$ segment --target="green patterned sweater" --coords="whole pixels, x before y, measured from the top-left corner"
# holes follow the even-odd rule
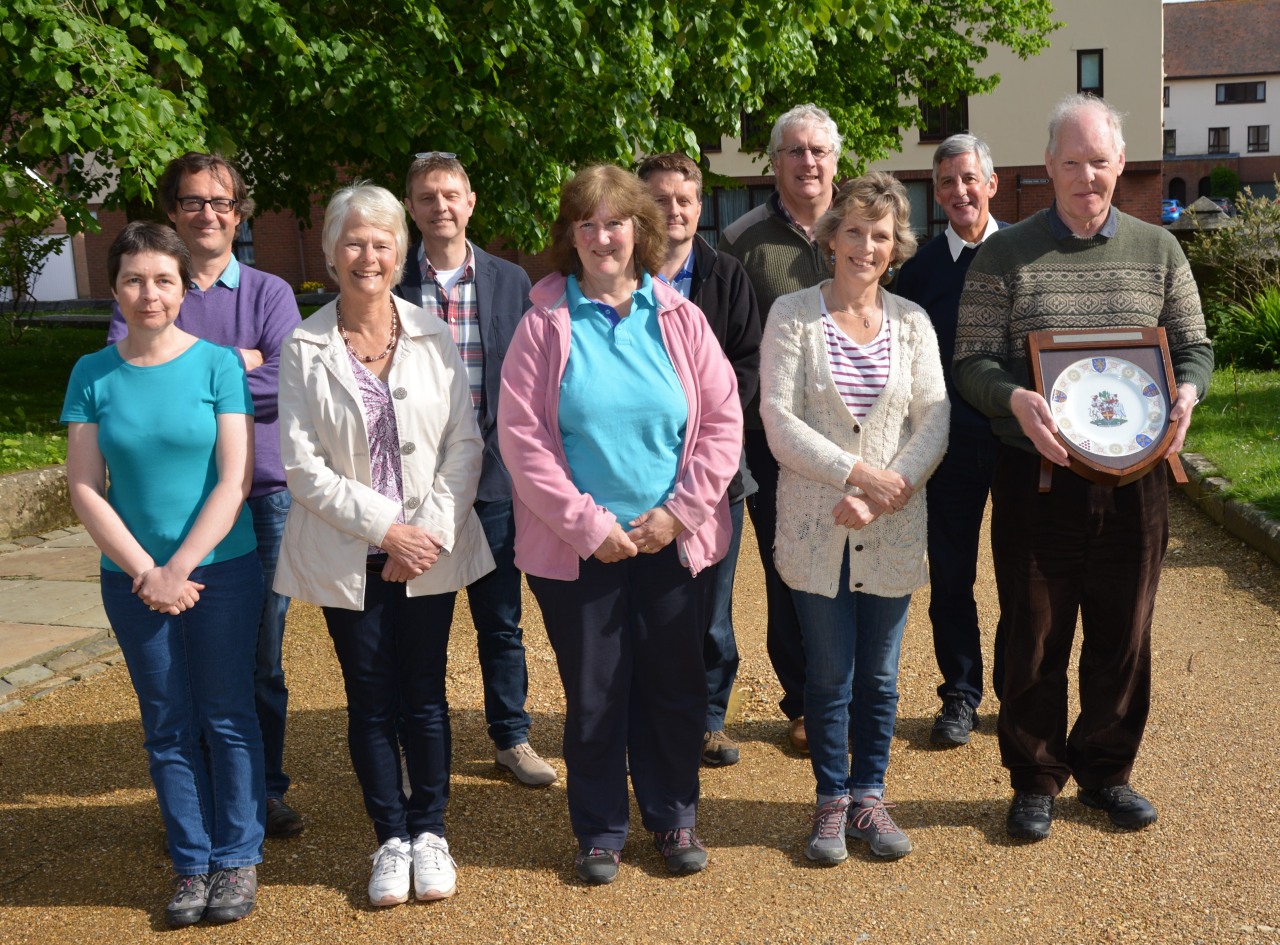
[[[1015,389],[1031,387],[1024,340],[1031,331],[1162,326],[1166,332],[1177,385],[1193,383],[1202,398],[1212,374],[1213,358],[1195,281],[1177,239],[1163,229],[1120,212],[1114,237],[1055,238],[1045,210],[987,237],[968,271],[960,305],[953,374],[956,387],[967,400],[992,419],[992,431],[1006,443],[1035,452],[1010,411],[1010,400]]]

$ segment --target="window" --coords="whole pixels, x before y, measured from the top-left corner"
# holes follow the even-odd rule
[[[1165,129],[1163,133],[1163,138],[1164,142],[1163,149],[1163,153],[1167,155],[1176,154],[1176,130]]]
[[[1219,128],[1210,128],[1208,131],[1208,153],[1212,154],[1227,153],[1230,151],[1229,133],[1230,129],[1226,127]]]
[[[242,220],[237,230],[234,242],[234,253],[238,261],[247,265],[254,265],[256,257],[254,246],[254,236],[251,220]]]
[[[741,116],[741,150],[746,151],[767,151],[773,124],[768,123],[764,115],[750,114],[743,112]]]
[[[756,185],[748,187],[728,188],[713,188],[711,193],[703,197],[701,214],[698,225],[698,233],[713,247],[717,246],[720,233],[740,216],[767,201],[774,188],[767,185]]]
[[[1167,85],[1163,87],[1163,107],[1169,107],[1170,99],[1170,89]]]
[[[1077,87],[1079,92],[1093,95],[1103,97],[1103,50],[1079,50],[1077,54]]]
[[[1247,132],[1248,138],[1247,148],[1249,152],[1269,152],[1269,125],[1259,125],[1255,126],[1248,126]]]
[[[954,134],[968,132],[967,96],[962,94],[959,102],[947,105],[935,105],[921,101],[919,105],[922,117],[919,141],[940,141]]]
[[[948,221],[942,209],[934,200],[933,185],[930,180],[907,180],[902,183],[908,194],[910,210],[910,224],[921,244],[946,228]]]
[[[1252,82],[1218,83],[1216,87],[1216,104],[1229,104],[1259,102],[1266,102],[1266,83],[1263,81]]]

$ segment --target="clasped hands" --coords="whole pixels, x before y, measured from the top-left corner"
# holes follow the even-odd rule
[[[867,526],[882,514],[890,514],[905,508],[914,491],[910,481],[895,471],[874,467],[860,461],[854,465],[846,481],[862,491],[862,495],[844,495],[833,507],[832,512],[835,523],[856,530]]]
[[[176,615],[195,606],[205,585],[191,580],[187,575],[178,575],[167,566],[153,566],[139,572],[132,582],[132,590],[151,610]]]
[[[383,581],[405,582],[421,575],[431,568],[439,558],[443,549],[441,543],[422,528],[396,523],[391,525],[379,546],[389,555],[382,571]]]
[[[594,553],[594,557],[603,563],[613,563],[641,553],[651,554],[660,551],[685,530],[683,524],[663,506],[658,506],[643,513],[628,523],[631,531],[624,531],[621,525],[615,522],[608,535]]]

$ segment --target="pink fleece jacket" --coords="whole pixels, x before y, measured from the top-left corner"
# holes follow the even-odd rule
[[[552,273],[532,288],[531,307],[520,323],[504,359],[498,415],[499,446],[513,482],[516,566],[528,574],[558,580],[576,580],[580,561],[591,557],[607,536],[617,518],[574,486],[558,426],[560,386],[570,352],[570,317],[566,296],[566,277]],[[742,417],[733,370],[700,310],[664,282],[653,280],[662,337],[688,401],[688,421],[673,494],[662,504],[686,527],[676,540],[682,561],[694,576],[726,555],[731,533],[726,490],[738,466],[742,440]]]

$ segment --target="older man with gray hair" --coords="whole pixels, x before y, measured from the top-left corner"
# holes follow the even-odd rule
[[[955,392],[951,369],[961,293],[970,264],[984,240],[1002,226],[990,213],[990,200],[997,193],[998,179],[987,143],[968,133],[950,136],[936,148],[933,158],[934,199],[948,219],[948,227],[902,266],[894,291],[920,305],[929,315],[937,334],[951,413],[948,450],[930,482],[926,497],[930,586],[930,615],[936,660],[943,680],[937,689],[942,705],[931,731],[930,742],[943,748],[966,745],[978,723],[977,710],[983,698],[983,663],[981,634],[974,592],[981,529],[999,445],[988,419]],[[996,636],[995,687],[998,693],[1001,667],[998,631]]]
[[[777,186],[766,202],[747,212],[724,230],[718,248],[742,262],[754,290],[763,324],[776,298],[812,286],[831,276],[831,263],[813,236],[814,226],[831,205],[834,195],[833,181],[843,139],[827,111],[812,104],[802,104],[781,115],[773,126],[768,151]],[[789,738],[794,749],[808,753],[803,718],[804,708],[805,656],[790,590],[777,574],[772,552],[776,525],[777,464],[768,447],[760,417],[758,394],[744,412],[746,462],[759,490],[747,500],[764,571],[767,603],[767,650],[784,694],[779,706],[790,721]]]
[[[1183,252],[1170,233],[1116,210],[1112,198],[1126,159],[1120,115],[1096,96],[1072,95],[1052,112],[1045,163],[1056,197],[1049,208],[988,238],[969,269],[961,301],[953,372],[957,391],[988,416],[1002,442],[992,486],[994,560],[1004,628],[1004,669],[998,730],[1002,758],[1015,793],[1005,824],[1010,837],[1035,840],[1049,836],[1054,799],[1074,777],[1082,805],[1105,811],[1116,826],[1135,831],[1156,822],[1156,808],[1128,783],[1149,712],[1151,627],[1155,598],[1168,539],[1168,483],[1163,468],[1120,487],[1095,483],[1071,472],[1049,405],[1031,386],[1025,349],[1027,334],[1039,330],[1163,327],[1167,334],[1177,393],[1169,415],[1175,431],[1166,456],[1180,450],[1195,404],[1209,383],[1214,360],[1195,283]],[[1079,669],[1080,712],[1068,731],[1068,669],[1078,615],[1083,635]],[[1038,491],[1042,458],[1057,466],[1049,493]]]

